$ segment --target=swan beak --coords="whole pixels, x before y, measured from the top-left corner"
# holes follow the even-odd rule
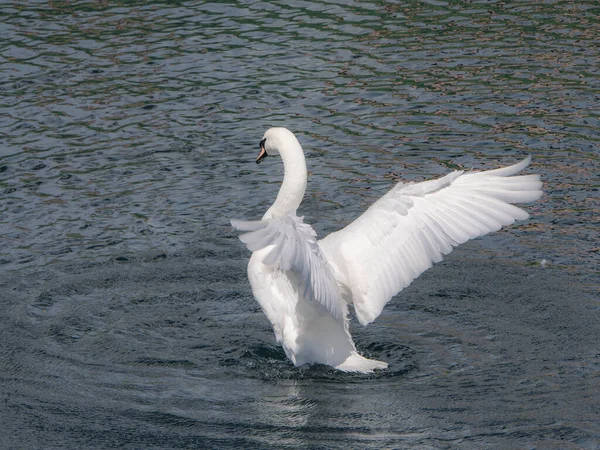
[[[261,146],[260,149],[261,150],[257,159],[256,158],[256,163],[259,164],[262,160],[268,156],[264,147],[265,146]]]

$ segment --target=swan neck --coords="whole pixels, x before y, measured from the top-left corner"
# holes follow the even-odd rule
[[[265,219],[290,213],[295,213],[303,199],[307,184],[307,170],[303,150],[297,140],[285,148],[280,150],[284,168],[284,173],[283,182],[274,203],[264,216]]]

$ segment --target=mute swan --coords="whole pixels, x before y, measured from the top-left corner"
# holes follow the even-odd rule
[[[295,214],[307,186],[307,171],[303,149],[293,133],[285,128],[275,127],[266,131],[260,143],[259,163],[268,155],[281,155],[284,167],[283,182],[275,201],[260,221],[231,220],[233,228],[246,232],[239,237],[252,253],[248,267],[248,275],[254,295],[273,327],[277,341],[282,345],[288,358],[297,366],[309,363],[326,364],[342,371],[367,373],[387,367],[387,363],[368,359],[358,354],[349,331],[348,305],[352,305],[359,322],[364,326],[377,318],[388,301],[457,245],[528,217],[528,213],[510,203],[535,201],[542,195],[540,175],[514,175],[529,165],[530,157],[512,166],[481,172],[455,171],[441,178],[417,183],[398,183],[348,226],[318,241],[314,229]]]

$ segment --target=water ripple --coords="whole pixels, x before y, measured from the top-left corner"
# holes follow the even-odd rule
[[[589,342],[598,341],[587,315],[579,316],[558,299],[597,294],[600,96],[597,6],[592,2],[363,1],[236,2],[79,2],[7,1],[0,6],[0,62],[0,226],[3,299],[10,313],[0,319],[11,346],[0,358],[15,393],[11,405],[15,417],[26,417],[32,406],[48,422],[57,414],[73,419],[87,413],[88,424],[77,422],[67,431],[87,437],[72,446],[115,447],[123,443],[99,426],[114,410],[127,412],[130,428],[117,424],[124,437],[133,430],[166,430],[135,447],[221,446],[232,430],[246,430],[235,444],[244,447],[342,445],[349,435],[361,447],[521,446],[524,442],[559,447],[565,442],[591,448],[600,431],[592,423],[591,383],[574,379],[594,380],[597,356],[589,354]],[[535,171],[542,174],[547,194],[529,209],[533,218],[469,248],[479,258],[504,260],[513,276],[486,292],[492,273],[472,291],[458,285],[439,293],[427,277],[372,328],[355,330],[361,351],[392,362],[389,373],[366,380],[340,375],[326,368],[293,369],[273,343],[271,334],[243,279],[246,256],[228,227],[229,217],[256,218],[265,211],[278,188],[281,175],[276,163],[252,164],[261,134],[270,125],[283,125],[296,131],[307,152],[311,184],[301,211],[321,235],[344,226],[397,180],[417,181],[460,167],[492,167],[532,153]],[[499,305],[516,301],[505,292],[523,270],[550,299],[554,314],[539,297],[500,309],[490,302],[487,308],[499,315],[494,323],[474,305],[493,297]],[[570,420],[552,414],[557,391],[568,406],[582,401]],[[575,277],[559,283],[552,274],[534,272],[541,260]],[[31,436],[22,444],[34,448],[65,444],[53,435],[42,443]],[[403,397],[384,398],[375,386],[403,392]],[[54,385],[76,397],[67,402],[52,393]],[[577,284],[577,295],[560,289],[571,282]],[[449,268],[449,273],[462,279],[464,272]],[[186,319],[172,317],[173,307]],[[423,300],[433,295],[437,307]],[[562,327],[552,328],[556,315]]]

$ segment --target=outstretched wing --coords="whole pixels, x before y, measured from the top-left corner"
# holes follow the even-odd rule
[[[542,194],[539,175],[512,176],[529,165],[530,157],[519,163],[505,168],[481,172],[469,172],[455,171],[442,178],[414,184],[398,184],[347,227],[324,238],[319,243],[328,261],[345,275],[358,319],[364,325],[373,321],[380,313],[387,302],[433,264],[442,260],[442,256],[451,252],[454,246],[496,230],[517,220],[527,219],[528,213],[510,203],[529,202],[538,199]]]
[[[310,225],[303,223],[303,218],[291,214],[259,221],[251,221],[231,220],[231,224],[235,229],[246,232],[239,237],[249,250],[256,251],[268,247],[272,247],[262,262],[267,265],[277,265],[282,271],[293,271],[301,282],[302,293],[306,299],[317,301],[325,306],[334,317],[341,319],[345,316],[347,307],[338,290],[337,283],[331,268],[317,243],[316,233]]]

